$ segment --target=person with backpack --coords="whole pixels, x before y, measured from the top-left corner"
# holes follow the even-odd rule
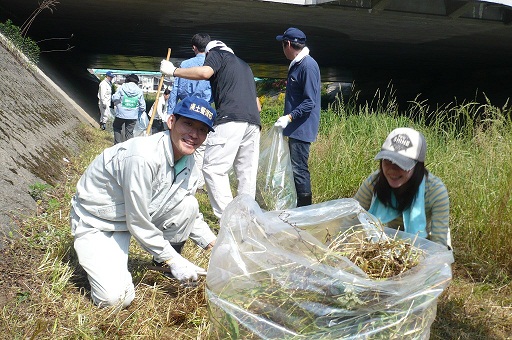
[[[145,115],[146,105],[142,90],[138,87],[139,80],[138,76],[132,73],[127,76],[123,85],[119,87],[115,94],[112,97],[113,104],[115,105],[115,118],[113,123],[114,139],[114,144],[133,138],[133,131],[138,118],[144,113]],[[122,136],[122,131],[124,127],[124,136]]]

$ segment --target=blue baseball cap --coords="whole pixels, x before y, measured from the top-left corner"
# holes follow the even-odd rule
[[[114,73],[111,71],[107,71],[106,74],[106,76],[112,77],[113,78],[114,77]]]
[[[209,130],[210,131],[214,132],[213,125],[217,115],[216,111],[211,106],[206,100],[193,96],[189,96],[184,99],[177,104],[175,108],[173,113],[182,116],[196,120],[200,121],[207,125]]]
[[[285,41],[283,40],[295,42],[303,44],[306,42],[306,35],[300,30],[296,28],[292,27],[290,27],[281,35],[276,36],[276,40],[281,41]]]

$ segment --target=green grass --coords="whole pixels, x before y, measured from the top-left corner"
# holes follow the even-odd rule
[[[510,159],[512,148],[512,125],[509,119],[510,109],[472,103],[466,103],[445,111],[438,111],[429,117],[430,122],[427,126],[424,120],[405,117],[397,111],[374,112],[362,109],[360,114],[346,114],[343,110],[324,112],[322,118],[322,130],[317,142],[313,144],[310,162],[315,202],[353,196],[362,180],[379,165],[373,160],[387,134],[393,129],[400,126],[412,127],[424,133],[428,146],[426,163],[427,169],[442,179],[449,191],[451,203],[451,223],[456,259],[473,268],[472,276],[482,280],[490,280],[494,282],[508,281],[512,272],[512,263],[503,254],[512,254],[512,245],[509,241],[512,236],[511,220],[512,214],[512,169]],[[421,112],[424,116],[429,112]]]
[[[36,64],[39,60],[40,54],[41,52],[39,47],[35,41],[23,34],[22,30],[19,26],[14,25],[10,19],[7,19],[4,23],[0,22],[0,32],[9,39],[16,48],[26,56],[32,62]]]
[[[377,93],[373,103],[355,105],[353,100],[333,103],[322,115],[320,134],[311,149],[310,166],[315,203],[352,196],[363,179],[379,165],[374,158],[387,134],[395,127],[410,126],[423,132],[428,143],[427,168],[445,182],[450,195],[452,236],[454,249],[453,280],[438,302],[437,318],[431,329],[431,339],[512,339],[512,224],[512,166],[510,161],[512,138],[511,110],[506,106],[498,109],[490,104],[456,103],[430,109],[425,102],[412,102],[408,109],[398,108],[392,97],[392,88],[383,94]],[[32,187],[41,195],[39,216],[23,220],[21,238],[10,240],[0,256],[9,261],[9,275],[0,275],[0,287],[10,287],[0,303],[0,326],[6,339],[36,339],[207,339],[209,322],[203,285],[188,291],[159,274],[145,269],[151,257],[133,242],[129,264],[136,287],[137,298],[127,310],[96,309],[89,300],[86,275],[78,265],[73,251],[68,219],[70,199],[77,180],[85,168],[102,149],[111,144],[111,136],[106,132],[85,128],[81,133],[87,141],[80,155],[72,161],[61,184],[53,188],[41,188],[37,183]],[[262,122],[266,130],[282,113],[282,95],[270,98],[260,97],[263,105]],[[188,242],[184,254],[200,265],[206,266],[209,256]],[[201,210],[211,227],[217,230],[218,226],[205,194],[198,194]]]

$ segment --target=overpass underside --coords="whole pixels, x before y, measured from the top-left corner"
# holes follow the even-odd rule
[[[400,101],[413,100],[418,93],[424,98],[442,102],[475,97],[475,91],[484,92],[493,100],[503,102],[512,92],[510,80],[512,73],[512,12],[511,1],[399,0],[340,0],[336,1],[316,0],[262,1],[240,0],[157,0],[150,2],[146,0],[61,0],[54,10],[41,12],[32,24],[28,34],[36,40],[46,40],[40,43],[42,50],[49,51],[42,54],[44,67],[51,69],[58,81],[66,77],[68,87],[85,86],[76,93],[87,93],[94,105],[97,84],[87,72],[87,68],[108,68],[156,71],[160,60],[165,56],[168,47],[172,48],[171,59],[177,63],[192,56],[190,38],[196,32],[207,32],[215,39],[222,40],[251,65],[257,77],[281,78],[286,76],[288,63],[275,36],[291,26],[298,27],[306,33],[308,46],[321,67],[323,81],[353,82],[362,90],[362,97],[371,98],[377,88],[384,88],[391,82]],[[11,19],[20,26],[38,6],[38,0],[0,0],[0,20]],[[54,37],[70,37],[67,39],[46,39]],[[81,80],[80,85],[75,85],[77,79]]]
[[[412,0],[407,1],[399,0],[262,0],[260,1],[305,6],[310,6],[329,5],[343,7],[348,9],[365,10],[371,12],[388,11],[392,12],[413,13],[424,15],[433,15],[446,16],[452,18],[461,18],[489,20],[510,23],[510,10],[507,6],[512,6],[512,1],[482,1],[478,0],[474,1],[460,0],[434,0],[430,1]]]

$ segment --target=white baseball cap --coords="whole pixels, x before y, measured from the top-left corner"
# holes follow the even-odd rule
[[[424,162],[425,158],[427,145],[423,134],[411,128],[396,128],[387,137],[382,146],[380,152],[376,155],[375,160],[387,159],[397,165],[402,169],[406,171],[410,170],[415,166],[417,162]]]

